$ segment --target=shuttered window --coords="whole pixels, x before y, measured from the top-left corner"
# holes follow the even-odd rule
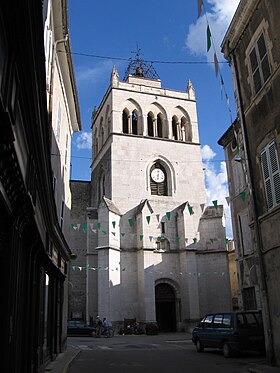
[[[268,210],[272,208],[280,203],[280,174],[279,165],[276,146],[275,142],[271,142],[265,147],[261,153],[261,161],[264,183],[267,203]]]
[[[255,94],[259,91],[270,75],[271,73],[268,56],[266,45],[263,32],[259,37],[254,46],[250,54],[250,59],[251,69],[254,86]]]

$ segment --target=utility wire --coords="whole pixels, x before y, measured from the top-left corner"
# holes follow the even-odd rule
[[[155,64],[215,64],[215,61],[174,61],[154,60],[145,60],[145,62]],[[95,54],[76,52],[71,52],[71,55],[74,55],[86,57],[101,59],[113,60],[126,61],[131,61],[131,58],[125,58],[109,56],[93,55]],[[228,64],[228,62],[226,61],[221,61],[223,62],[219,62],[219,64]],[[56,51],[62,53],[70,53],[65,51],[61,50]]]

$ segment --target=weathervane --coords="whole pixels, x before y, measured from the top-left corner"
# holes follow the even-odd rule
[[[130,62],[127,68],[125,73],[124,80],[125,82],[127,80],[129,75],[133,75],[139,77],[147,78],[156,80],[160,79],[152,64],[147,62],[142,59],[141,55],[143,55],[140,48],[139,49],[138,43],[136,43],[136,47],[137,51],[135,52],[131,52],[131,53],[135,54],[135,58],[130,57]]]

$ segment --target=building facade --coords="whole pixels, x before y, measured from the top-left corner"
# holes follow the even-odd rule
[[[271,363],[280,363],[279,313],[280,301],[278,286],[279,281],[280,255],[280,202],[279,135],[280,111],[279,107],[280,93],[280,47],[278,38],[280,9],[278,0],[260,0],[253,2],[242,1],[239,5],[223,41],[222,50],[226,58],[230,61],[238,114],[238,118],[219,141],[225,150],[228,161],[229,184],[235,241],[237,248],[239,268],[240,301],[244,308],[262,308],[265,328],[267,355]]]
[[[0,6],[0,186],[0,248],[2,304],[1,310],[2,332],[1,365],[3,371],[26,373],[42,371],[48,362],[56,357],[66,346],[66,306],[65,301],[67,290],[69,264],[71,252],[62,231],[58,218],[53,189],[51,154],[51,140],[52,132],[47,105],[44,42],[44,8],[42,2],[30,0],[21,3],[13,1],[2,2]]]
[[[71,236],[73,241],[72,250],[77,250],[78,258],[70,273],[71,284],[69,306],[69,318],[85,318],[88,322],[97,315],[104,316],[117,325],[122,325],[124,319],[135,319],[141,323],[157,322],[160,330],[165,331],[185,330],[205,313],[218,308],[231,309],[229,274],[222,206],[205,207],[205,187],[199,140],[195,93],[190,80],[185,93],[161,88],[161,82],[151,65],[147,67],[143,61],[136,59],[128,68],[124,81],[120,80],[117,70],[113,69],[111,76],[111,83],[98,109],[94,110],[92,120],[93,151],[92,158],[92,178],[90,183],[72,182],[73,203]]]

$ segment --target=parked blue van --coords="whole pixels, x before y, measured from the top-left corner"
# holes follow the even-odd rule
[[[198,352],[202,352],[206,348],[217,348],[222,349],[224,357],[228,357],[232,356],[234,352],[251,350],[251,351],[265,352],[264,334],[261,311],[243,311],[241,312],[225,312],[213,313],[205,315],[197,326],[192,330],[192,340],[195,345]]]

